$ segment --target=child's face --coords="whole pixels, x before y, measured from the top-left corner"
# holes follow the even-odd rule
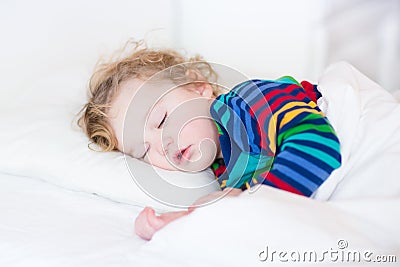
[[[175,87],[171,82],[144,82],[138,79],[132,79],[122,83],[118,95],[114,100],[109,113],[111,125],[118,141],[118,149],[123,152],[135,158],[141,159],[150,164],[167,170],[200,171],[210,166],[220,152],[218,132],[214,122],[211,118],[209,110],[213,100],[212,87],[207,83],[195,83],[179,87]]]

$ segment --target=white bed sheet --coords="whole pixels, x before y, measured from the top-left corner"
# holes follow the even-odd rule
[[[141,208],[136,206],[119,203],[88,193],[71,191],[31,178],[0,174],[0,266],[6,267],[27,266],[55,267],[72,266],[98,267],[103,266],[132,266],[132,260],[135,253],[145,242],[134,234],[133,222]]]

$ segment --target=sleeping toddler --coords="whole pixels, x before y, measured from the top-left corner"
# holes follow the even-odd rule
[[[241,82],[223,94],[221,87],[210,81],[215,74],[211,65],[198,57],[186,58],[174,50],[157,50],[138,44],[131,54],[99,66],[90,81],[89,102],[81,109],[82,114],[78,122],[92,142],[105,151],[119,151],[162,169],[195,172],[211,167],[222,190],[200,198],[187,211],[173,212],[156,215],[152,208],[146,207],[138,216],[135,223],[135,231],[142,238],[150,240],[154,233],[170,222],[191,212],[198,206],[224,196],[236,196],[246,190],[251,190],[258,186],[270,186],[303,196],[310,197],[341,163],[340,145],[335,131],[316,103],[321,95],[316,86],[306,81],[300,83],[291,77],[287,76],[274,80],[255,79]]]

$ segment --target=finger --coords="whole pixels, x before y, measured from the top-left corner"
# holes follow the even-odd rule
[[[149,208],[146,208],[142,210],[142,211],[138,216],[135,221],[135,233],[142,238],[146,240],[150,240],[155,232],[156,231],[149,223],[148,218],[148,214],[153,209]]]
[[[146,215],[147,215],[147,219],[151,227],[157,230],[161,229],[166,223],[160,217],[156,215],[154,209],[148,209]]]

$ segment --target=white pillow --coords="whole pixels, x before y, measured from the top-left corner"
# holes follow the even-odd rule
[[[211,170],[193,174],[174,171],[166,171],[153,167],[133,158],[125,158],[123,154],[118,152],[95,152],[88,149],[88,139],[76,125],[73,119],[85,101],[85,91],[86,81],[90,76],[84,77],[81,71],[65,71],[54,73],[46,79],[42,77],[31,89],[24,92],[23,97],[6,100],[7,104],[0,107],[1,132],[0,145],[0,172],[35,178],[73,190],[82,191],[96,194],[120,202],[144,206],[149,205],[154,207],[160,211],[174,210],[181,206],[188,206],[199,197],[208,193],[220,189]],[[135,182],[128,169],[128,164],[134,177],[140,178],[150,182],[150,192],[144,192]]]

